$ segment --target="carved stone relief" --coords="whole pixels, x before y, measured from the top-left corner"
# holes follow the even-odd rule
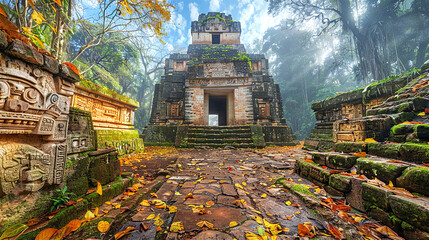
[[[204,66],[204,77],[232,77],[234,73],[234,65],[231,61],[230,63],[206,63]]]

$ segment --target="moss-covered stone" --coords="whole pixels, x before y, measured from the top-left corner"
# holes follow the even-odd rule
[[[329,186],[330,186],[342,192],[348,193],[351,189],[350,177],[345,176],[337,174],[334,174],[330,176],[329,181]]]
[[[264,147],[265,145],[265,141],[264,136],[263,129],[261,125],[254,125],[250,126],[250,131],[251,129],[253,143],[255,147]]]
[[[335,169],[349,169],[353,167],[356,163],[356,161],[358,157],[349,155],[331,154],[329,154],[327,159],[326,164],[328,167]]]
[[[342,142],[340,143],[336,143],[334,147],[334,150],[337,152],[350,153],[363,152],[367,152],[367,143],[363,143],[347,142]]]
[[[372,208],[367,211],[367,215],[372,218],[386,225],[391,225],[391,221],[389,213],[388,213],[382,209],[377,207],[373,207],[375,208]]]
[[[110,182],[114,181],[115,178],[118,177],[121,169],[120,161],[118,159],[116,154],[109,153],[111,154],[102,154],[104,155],[94,157],[92,161],[89,170],[89,175],[90,179],[94,179],[104,185]]]
[[[425,199],[411,198],[403,196],[395,195],[389,195],[389,204],[391,207],[394,214],[404,221],[425,231],[429,231],[429,207]]]
[[[49,228],[53,228],[60,229],[72,220],[77,219],[89,209],[88,201],[85,199],[73,205],[66,208],[65,208],[58,213],[48,222],[47,227]]]
[[[152,144],[155,143],[168,143],[170,147],[171,145],[172,147],[175,143],[177,134],[178,126],[153,125],[150,125],[145,128],[144,133],[144,141],[146,145]]]
[[[291,188],[292,191],[295,192],[301,193],[306,195],[309,196],[316,196],[304,185],[298,184],[294,184]]]
[[[357,161],[357,168],[359,173],[364,175],[371,179],[376,178],[388,184],[390,180],[394,185],[396,182],[396,178],[400,176],[407,167],[406,165],[399,164],[395,163],[391,163],[384,161],[377,161],[377,159],[359,158]]]
[[[398,178],[397,179],[397,185],[406,189],[412,192],[416,192],[424,195],[429,196],[429,169],[427,168],[418,168],[411,167],[407,169],[402,173],[404,174]]]
[[[144,148],[143,142],[140,139],[139,134],[137,130],[113,129],[107,129],[105,130],[96,130],[97,136],[98,148],[115,147],[117,150],[120,156],[126,154],[130,154],[130,153],[142,151]]]
[[[363,183],[362,186],[362,199],[370,203],[371,204],[380,208],[387,211],[391,208],[389,206],[389,201],[388,197],[393,194],[393,193],[387,190],[367,183]],[[367,210],[369,210],[368,207]]]
[[[401,145],[399,152],[400,150],[401,159],[412,162],[420,163],[424,163],[429,162],[429,144],[421,144],[409,143],[405,143]]]
[[[326,170],[321,167],[319,167],[314,165],[310,167],[310,171],[309,176],[324,184],[327,184],[329,181],[330,174],[329,174],[328,170]]]
[[[306,177],[309,176],[311,167],[313,164],[310,163],[305,161],[306,160],[299,160],[295,163],[298,165],[299,172],[298,173],[302,176]]]
[[[78,196],[85,194],[89,188],[89,184],[88,179],[85,175],[85,177],[81,177],[76,179],[70,179],[67,183],[68,190]]]
[[[103,189],[103,193],[101,196],[95,192],[87,195],[86,199],[87,199],[89,204],[91,208],[99,206],[110,199],[117,195],[121,194],[128,185],[128,182],[122,181],[109,185],[111,186]]]
[[[125,96],[119,94],[114,91],[107,88],[108,87],[101,86],[91,82],[90,80],[82,79],[79,84],[79,86],[83,87],[96,92],[103,94],[120,101],[127,103],[136,107],[139,107],[139,102],[136,101]]]
[[[329,154],[327,153],[316,152],[312,152],[311,154],[312,156],[312,160],[316,163],[322,165],[326,165],[326,159],[327,159]]]
[[[368,152],[369,154],[381,157],[392,158],[398,159],[400,155],[399,150],[401,145],[399,144],[389,144],[373,143],[369,143],[368,146]]]

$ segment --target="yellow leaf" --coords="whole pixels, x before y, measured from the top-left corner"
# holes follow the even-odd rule
[[[376,143],[377,141],[372,138],[367,138],[363,141],[366,143]]]
[[[213,224],[209,222],[205,221],[201,221],[196,224],[196,225],[202,228],[204,227],[204,226],[209,228],[213,228]]]
[[[155,219],[154,218],[154,223],[152,223],[156,226],[160,226],[163,225],[164,221],[159,217],[160,215],[159,213]]]
[[[156,218],[155,217],[155,215],[154,214],[150,214],[146,219],[148,220]]]
[[[115,209],[119,209],[121,206],[121,204],[116,205],[114,207]]]
[[[422,113],[416,114],[419,116],[425,116],[425,112],[420,112]]]
[[[62,5],[61,2],[61,0],[52,0],[60,6]]]
[[[103,192],[102,187],[101,185],[100,182],[97,181],[97,188],[96,193],[98,193],[101,197],[102,194],[102,190]]]
[[[109,222],[105,221],[100,221],[97,225],[97,229],[102,233],[106,232],[109,228],[110,226]]]
[[[265,193],[261,195],[261,198],[263,198],[267,197],[267,193],[266,195]]]
[[[170,232],[178,232],[184,230],[184,228],[181,222],[173,222],[170,227]]]
[[[177,207],[175,206],[170,206],[168,207],[170,215],[172,213],[178,212],[177,211]]]
[[[150,193],[153,198],[158,198],[157,194],[155,193]]]
[[[320,194],[321,190],[320,188],[316,188],[315,191],[316,194]]]
[[[235,221],[231,221],[229,224],[230,229],[231,228],[236,226],[239,224]]]
[[[35,10],[34,9],[32,15],[31,13],[31,17],[37,24],[41,24],[44,20],[45,22],[45,20],[42,14],[39,12]]]
[[[247,183],[246,182],[242,182],[243,187],[244,186],[247,186]]]
[[[239,185],[241,184],[236,183],[235,185],[237,188],[244,189],[243,186]]]
[[[179,193],[181,192],[175,192],[175,195],[183,195]]]
[[[247,231],[245,231],[245,234],[246,240],[264,240],[264,238],[254,233]]]
[[[150,206],[150,204],[148,200],[143,200],[140,204],[140,205],[145,206]]]
[[[290,203],[292,202],[288,201],[287,200],[286,205],[290,206],[292,204]]]
[[[98,214],[99,210],[97,206],[94,211],[94,215],[96,216],[100,215]]]
[[[106,202],[104,203],[108,205],[109,205],[113,204],[112,203],[108,201]]]
[[[251,218],[257,222],[257,223],[262,224],[263,224],[262,218],[258,216],[255,216]]]
[[[95,216],[92,212],[88,210],[85,215],[84,218],[89,221],[94,218],[95,218]]]

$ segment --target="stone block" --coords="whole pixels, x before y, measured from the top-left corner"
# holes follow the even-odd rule
[[[78,82],[80,81],[80,77],[79,74],[75,73],[69,66],[62,64],[60,64],[59,67],[59,75],[64,78],[74,83]]]
[[[329,182],[329,178],[330,174],[329,175],[329,170],[323,169],[322,167],[318,167],[318,166],[313,165],[310,167],[310,171],[309,176],[313,178],[322,183],[326,184]]]
[[[6,36],[4,32],[0,31],[0,49],[6,49],[8,45],[7,37]]]
[[[330,176],[329,181],[329,186],[330,186],[342,192],[348,193],[351,189],[351,182],[350,177],[345,176],[336,174],[334,174]]]
[[[7,52],[16,57],[30,63],[34,64],[38,66],[42,66],[44,63],[44,58],[42,54],[34,47],[25,43],[19,39],[15,39],[10,45],[8,48]]]
[[[48,71],[54,74],[58,74],[59,72],[59,64],[58,60],[52,57],[47,55],[43,55],[44,61],[43,68]]]
[[[349,155],[335,154],[329,154],[327,159],[326,161],[326,165],[331,168],[336,169],[349,169],[353,167],[356,163],[356,161],[358,157]]]
[[[389,206],[389,201],[388,197],[393,194],[393,193],[386,189],[366,183],[362,183],[362,199],[369,203],[370,204],[365,207],[368,211],[373,205],[379,207],[384,210],[389,211],[390,207]]]
[[[351,190],[346,196],[346,201],[354,208],[360,211],[365,212],[365,209],[363,204],[362,193],[362,183],[366,182],[365,181],[361,179],[355,178],[351,178]]]
[[[334,146],[334,150],[337,152],[347,153],[366,152],[368,151],[367,144],[368,143],[364,143],[346,142],[339,142],[341,143],[336,143]]]
[[[368,143],[368,152],[369,154],[381,157],[392,158],[398,159],[400,155],[400,144],[395,144],[375,143]]]
[[[359,158],[357,161],[357,167],[358,173],[363,174],[367,177],[371,179],[376,178],[388,184],[391,180],[393,184],[396,184],[396,178],[401,176],[402,172],[409,166],[406,164],[388,162],[388,159],[376,158],[372,157],[370,158]]]
[[[403,143],[401,146],[399,150],[400,152],[400,158],[405,161],[419,163],[429,163],[429,145],[427,144],[426,144]]]
[[[429,202],[428,198],[412,198],[403,196],[395,195],[389,195],[389,203],[391,207],[394,214],[399,218],[412,225],[425,231],[429,231]]]
[[[424,195],[429,196],[429,169],[417,167],[418,168],[411,167],[407,169],[403,172],[403,174],[398,178],[397,179],[397,185],[406,189],[412,192],[416,192]]]
[[[312,156],[312,160],[317,164],[324,165],[326,165],[326,161],[328,157],[329,153],[317,152],[313,152],[309,154],[313,155]]]

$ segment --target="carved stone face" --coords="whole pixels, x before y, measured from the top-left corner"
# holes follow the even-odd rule
[[[49,155],[34,147],[24,144],[11,143],[0,146],[1,155],[0,156],[1,163],[0,172],[0,184],[2,192],[5,194],[15,193],[25,191],[32,192],[37,191],[44,186],[48,179],[48,175],[52,170],[52,166]]]

